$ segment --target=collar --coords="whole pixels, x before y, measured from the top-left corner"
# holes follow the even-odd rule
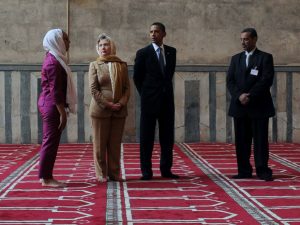
[[[156,52],[157,50],[157,49],[161,47],[163,50],[164,53],[164,45],[163,44],[160,46],[156,45],[158,44],[152,43],[152,44]]]
[[[245,51],[245,55],[247,56],[248,55],[252,55],[257,48],[256,47],[250,52]]]

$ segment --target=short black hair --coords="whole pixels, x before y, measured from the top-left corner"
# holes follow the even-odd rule
[[[159,27],[161,31],[165,33],[165,25],[160,22],[155,22],[150,26],[158,26]]]
[[[245,33],[246,32],[250,33],[250,35],[253,39],[254,38],[256,37],[257,39],[257,33],[255,29],[253,28],[247,28],[243,29],[241,33]]]

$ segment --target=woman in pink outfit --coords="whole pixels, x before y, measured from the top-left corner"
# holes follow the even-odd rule
[[[67,58],[65,55],[69,48],[70,41],[67,34],[62,29],[54,29],[49,31],[48,31],[43,40],[43,46],[46,51],[46,55],[43,63],[41,75],[41,84],[42,90],[38,102],[39,111],[40,111],[43,123],[43,138],[40,153],[40,158],[39,177],[43,186],[60,187],[65,187],[64,183],[58,181],[53,178],[53,169],[62,132],[66,125],[67,121],[67,110],[75,114],[76,95],[75,88],[73,83],[71,71],[67,63]]]

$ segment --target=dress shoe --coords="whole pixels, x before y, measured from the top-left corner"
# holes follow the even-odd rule
[[[264,175],[266,174],[258,176],[259,179],[267,181],[273,181],[274,180],[272,176],[273,175]]]
[[[241,174],[238,174],[231,177],[234,179],[243,179],[252,178],[252,175],[250,174],[245,175]]]
[[[144,175],[139,179],[142,180],[151,180],[152,178],[152,176],[150,175]]]
[[[171,173],[162,174],[162,177],[165,178],[179,179],[180,177],[177,175],[170,172]]]
[[[123,179],[118,177],[119,178],[113,177],[109,177],[109,181],[123,182],[124,180]]]

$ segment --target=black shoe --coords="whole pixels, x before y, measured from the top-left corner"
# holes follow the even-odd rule
[[[264,178],[265,181],[273,181],[275,179],[271,176],[269,177]]]
[[[109,177],[109,181],[123,182],[125,181],[121,178]]]
[[[258,176],[259,178],[259,179],[267,181],[273,181],[274,180],[272,176],[273,175],[262,175]]]
[[[150,175],[144,175],[139,179],[142,180],[151,180],[152,178],[152,176]]]
[[[181,178],[179,176],[170,172],[171,173],[163,174],[162,173],[162,177],[165,178],[169,178],[176,179]]]
[[[238,174],[231,177],[234,179],[243,179],[252,178],[252,175],[250,174],[246,175],[240,174]]]

